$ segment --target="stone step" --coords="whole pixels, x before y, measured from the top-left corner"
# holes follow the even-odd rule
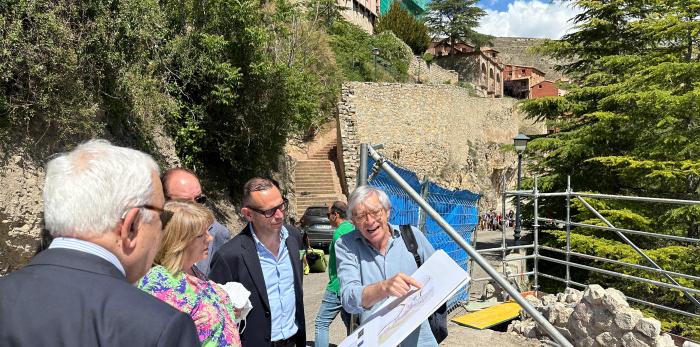
[[[326,183],[333,184],[333,177],[327,176],[329,177],[306,177],[302,179],[296,179],[295,181],[297,185],[312,184],[320,184],[318,183],[324,184]]]
[[[304,169],[295,171],[295,177],[301,178],[307,176],[320,175],[327,174],[325,175],[330,175],[334,172],[333,171],[330,167],[325,167],[327,168]]]
[[[328,182],[307,183],[302,184],[297,182],[297,186],[296,190],[303,190],[307,188],[327,188],[332,189],[336,188],[332,181]]]
[[[319,159],[321,160],[307,159],[305,160],[298,160],[297,162],[297,166],[313,165],[320,164],[326,164],[326,165],[330,164],[330,161],[329,160]]]
[[[301,190],[297,189],[297,194],[302,194],[306,193],[315,194],[331,194],[335,193],[335,190],[333,189],[313,188],[315,189],[307,189]]]

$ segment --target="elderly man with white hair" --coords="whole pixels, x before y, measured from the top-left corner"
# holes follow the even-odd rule
[[[162,226],[170,216],[163,210],[164,198],[156,164],[150,156],[132,149],[114,146],[107,141],[95,140],[77,146],[73,151],[61,154],[48,162],[43,194],[45,227],[54,238],[48,249],[39,253],[27,266],[0,279],[0,344],[14,346],[200,346],[194,324],[189,316],[136,288],[133,284],[149,270],[160,245]]]
[[[379,308],[382,302],[391,296],[400,297],[408,293],[412,287],[420,288],[421,284],[407,274],[417,271],[417,265],[413,256],[402,239],[399,227],[388,223],[391,210],[391,203],[386,193],[378,188],[367,186],[360,186],[354,190],[348,201],[348,216],[357,229],[337,239],[335,246],[336,250],[338,276],[340,280],[341,300],[344,309],[351,314],[359,314],[361,324]],[[401,346],[438,346],[427,320],[402,342]],[[434,253],[434,249],[422,233],[413,227],[413,233],[418,245],[418,253],[424,262]]]

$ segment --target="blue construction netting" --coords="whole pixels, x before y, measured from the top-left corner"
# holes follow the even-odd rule
[[[439,186],[431,182],[428,185],[428,192],[426,200],[468,243],[472,243],[472,237],[478,222],[478,214],[477,205],[481,195],[465,190],[452,191]],[[392,208],[389,222],[396,225],[409,224],[418,227],[419,206],[385,172],[381,171],[367,184],[384,190],[391,200]],[[442,249],[463,268],[467,269],[469,257],[467,253],[452,240],[442,229],[433,218],[427,217],[424,230],[422,230],[435,249]],[[421,192],[421,183],[416,174],[412,172],[388,163],[416,192]],[[465,287],[448,300],[447,305],[450,311],[463,302],[468,301],[468,287]],[[374,164],[373,158],[368,158],[368,168],[372,168]]]

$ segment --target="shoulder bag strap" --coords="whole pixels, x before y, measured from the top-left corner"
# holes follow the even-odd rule
[[[418,253],[418,245],[414,234],[411,225],[405,224],[400,226],[401,235],[408,250],[412,253],[417,266],[418,267],[422,266],[422,261],[420,256]]]

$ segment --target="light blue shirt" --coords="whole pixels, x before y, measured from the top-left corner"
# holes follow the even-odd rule
[[[51,249],[58,248],[71,249],[91,254],[99,257],[111,263],[126,277],[125,271],[122,265],[115,255],[106,249],[94,243],[74,238],[58,237],[53,239],[48,248]]]
[[[216,221],[208,228],[209,235],[211,235],[213,240],[209,243],[208,250],[208,256],[204,259],[196,263],[197,268],[202,271],[207,277],[210,271],[210,263],[214,253],[218,251],[231,237],[229,230],[223,225]]]
[[[362,292],[367,286],[392,277],[401,272],[410,275],[418,269],[414,257],[405,244],[396,225],[390,225],[392,235],[388,242],[386,255],[383,255],[371,245],[366,240],[358,230],[348,233],[337,240],[335,244],[338,274],[340,281],[340,292],[342,305],[347,312],[360,315],[360,323],[364,323],[365,319],[372,315],[385,299],[378,302],[369,309],[362,308]],[[434,346],[438,345],[432,334],[428,321],[426,320],[402,342],[400,346]],[[434,249],[424,235],[417,229],[413,227],[414,234],[418,244],[418,252],[424,262],[434,253]]]
[[[294,285],[294,277],[291,259],[286,246],[286,240],[289,235],[287,229],[283,226],[280,232],[280,247],[277,255],[273,255],[259,240],[253,228],[252,223],[250,226],[263,273],[270,308],[271,320],[271,340],[276,341],[286,339],[296,334],[298,328],[295,321],[296,299]]]

